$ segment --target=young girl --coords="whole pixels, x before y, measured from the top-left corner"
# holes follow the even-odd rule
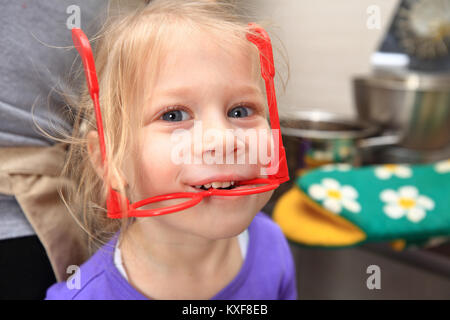
[[[69,204],[76,205],[74,211],[83,213],[82,225],[95,240],[108,239],[108,243],[96,252],[72,277],[73,284],[57,283],[48,290],[46,299],[296,299],[295,267],[288,244],[280,230],[261,210],[273,193],[266,192],[242,196],[207,196],[197,205],[175,213],[153,217],[121,219],[108,219],[104,210],[108,186],[127,196],[132,203],[149,197],[177,192],[198,192],[211,188],[232,188],[237,181],[261,178],[261,164],[186,162],[174,162],[172,150],[177,146],[174,137],[176,129],[191,133],[200,122],[203,132],[213,129],[219,133],[220,142],[227,141],[230,130],[270,130],[266,115],[267,104],[257,48],[246,39],[248,24],[240,21],[228,5],[209,1],[193,1],[155,0],[135,12],[116,17],[106,25],[96,51],[96,61],[108,162],[107,176],[100,155],[94,111],[87,90],[81,100],[66,169],[79,186]],[[229,149],[202,134],[200,138],[192,140],[191,159],[210,156],[223,147],[223,157],[249,153],[248,139],[238,141]],[[166,200],[164,205],[174,204]]]

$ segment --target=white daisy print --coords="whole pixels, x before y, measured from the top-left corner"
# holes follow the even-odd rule
[[[342,210],[344,208],[354,213],[357,213],[361,211],[361,206],[356,200],[358,197],[358,193],[355,188],[349,185],[341,186],[337,180],[330,178],[326,178],[322,179],[321,184],[315,184],[311,185],[308,189],[308,193],[313,199],[323,201],[323,206],[327,209],[335,213],[339,214]]]
[[[441,161],[436,163],[435,166],[435,170],[439,173],[445,173],[450,172],[450,159],[446,159],[448,160]]]
[[[393,176],[395,176],[399,178],[409,178],[412,176],[412,172],[411,168],[405,165],[391,164],[384,164],[386,165],[377,166],[375,169],[375,175],[380,179],[385,180],[390,178]]]
[[[325,172],[332,171],[341,171],[343,172],[348,171],[352,169],[352,167],[350,164],[342,163],[338,163],[336,164],[331,164],[325,165],[320,167],[322,171],[327,171]]]
[[[381,200],[386,203],[383,210],[386,215],[393,219],[399,219],[406,216],[408,220],[415,223],[419,222],[425,218],[427,210],[433,210],[435,205],[434,201],[428,197],[420,194],[417,188],[413,186],[405,186],[400,188],[397,192],[391,189],[388,189],[381,192],[380,197]]]

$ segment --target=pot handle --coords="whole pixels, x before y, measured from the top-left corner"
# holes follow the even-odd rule
[[[389,146],[398,144],[401,140],[401,139],[400,135],[396,134],[389,134],[387,135],[374,137],[362,139],[357,141],[357,147],[362,149],[376,147],[385,146]]]

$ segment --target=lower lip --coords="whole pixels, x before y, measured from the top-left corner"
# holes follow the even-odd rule
[[[212,195],[214,196],[205,197],[203,200],[207,202],[210,201],[228,201],[228,202],[237,200],[242,199],[246,196],[242,195],[238,196],[224,196]]]
[[[207,199],[209,198],[219,200],[225,199],[230,200],[236,200],[236,198],[241,198],[245,196],[246,195],[238,195],[226,196],[216,195],[213,195],[205,197],[202,199]],[[243,189],[252,188],[256,187],[256,185],[243,185],[234,188],[228,191],[231,191]],[[197,192],[202,192],[206,190],[200,189],[198,189],[194,187],[190,187],[192,188]]]

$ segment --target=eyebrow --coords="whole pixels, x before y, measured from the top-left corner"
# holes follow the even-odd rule
[[[181,86],[177,87],[162,88],[161,90],[158,90],[158,96],[182,96],[197,91],[197,88],[192,86]],[[232,86],[230,89],[234,91],[238,94],[244,95],[245,94],[261,94],[263,93],[259,87],[254,85],[247,85],[246,84],[242,85]]]

